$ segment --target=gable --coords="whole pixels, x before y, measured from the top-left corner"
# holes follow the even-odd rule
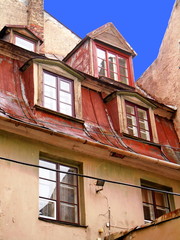
[[[23,25],[8,25],[4,27],[0,32],[0,38],[4,38],[5,35],[10,34],[11,30],[12,31],[15,33],[17,33],[23,36],[25,36],[36,41],[40,41],[42,44],[42,39],[41,39],[37,36],[29,29],[28,28],[27,26]]]
[[[89,37],[95,40],[98,40],[107,44],[123,50],[130,53],[131,55],[135,56],[136,54],[136,53],[119,32],[112,23],[108,23],[88,34]]]

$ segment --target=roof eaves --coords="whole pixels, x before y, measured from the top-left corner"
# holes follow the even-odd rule
[[[134,58],[137,54],[134,50],[122,35],[114,25],[112,22],[108,22],[110,23],[107,23],[100,27],[87,34],[87,36],[88,36],[92,39],[96,39],[96,37],[100,34],[98,33],[104,32],[107,28],[111,28],[110,27],[114,29],[118,38],[122,41],[123,41],[123,45],[124,44],[129,48],[129,52],[131,53]],[[126,48],[125,50],[124,48],[123,50],[127,52]]]
[[[43,43],[43,40],[32,31],[31,30],[27,25],[5,25],[1,31],[0,32],[0,38],[2,38],[3,37],[7,30],[8,29],[14,28],[19,29],[26,29],[24,30],[28,31],[36,38],[42,43]]]
[[[80,73],[80,72],[75,69],[74,69],[68,65],[64,62],[60,61],[61,60],[50,59],[44,56],[40,56],[37,58],[33,58],[27,61],[20,69],[21,72],[22,70],[22,72],[26,70],[33,62],[36,63],[42,63],[51,65],[55,65],[60,67],[67,71],[71,74],[75,76],[79,79],[82,80],[84,79],[84,75]]]

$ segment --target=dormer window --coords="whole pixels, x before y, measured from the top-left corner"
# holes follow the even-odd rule
[[[156,124],[154,113],[154,110],[158,107],[147,99],[135,92],[121,91],[116,91],[105,98],[104,101],[106,104],[109,113],[114,125],[115,130],[120,134],[122,134],[129,138],[140,139],[157,143],[159,142],[157,133]]]
[[[118,53],[118,52],[103,48],[98,46],[96,49],[97,49],[97,60],[98,76],[102,76],[110,78],[116,81],[119,81],[125,84],[130,84],[130,69],[129,56],[127,55]]]
[[[67,115],[72,116],[74,115],[73,90],[73,81],[52,73],[44,71],[43,75],[44,79],[44,100],[43,98],[44,107]]]
[[[31,107],[34,107],[40,111],[50,114],[82,123],[82,104],[81,87],[81,83],[84,79],[84,76],[83,76],[67,66],[63,62],[50,59],[38,58],[30,60],[22,66],[20,70],[23,72],[24,79],[26,79],[25,84],[26,93],[28,101]]]
[[[35,35],[33,31],[30,30],[27,26],[19,25],[6,25],[0,32],[0,39],[2,39],[24,49],[28,50],[29,51],[36,52],[38,53],[40,49],[40,45],[43,43],[42,39]]]
[[[14,44],[27,50],[31,51],[35,51],[35,42],[28,39],[19,35],[15,35],[14,38]]]
[[[150,125],[148,109],[142,107],[127,101],[125,101],[126,109],[127,125],[128,133],[133,136],[139,137],[146,140],[150,141],[152,139],[151,136]]]

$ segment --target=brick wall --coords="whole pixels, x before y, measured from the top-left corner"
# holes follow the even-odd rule
[[[44,35],[44,1],[42,0],[29,0],[28,7],[27,25],[29,26],[32,31],[42,39],[43,39]]]

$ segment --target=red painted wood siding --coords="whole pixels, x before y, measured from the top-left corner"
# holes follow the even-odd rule
[[[91,69],[90,52],[90,42],[88,41],[86,41],[72,56],[68,59],[66,63],[72,67],[78,70],[91,75],[92,74]]]

